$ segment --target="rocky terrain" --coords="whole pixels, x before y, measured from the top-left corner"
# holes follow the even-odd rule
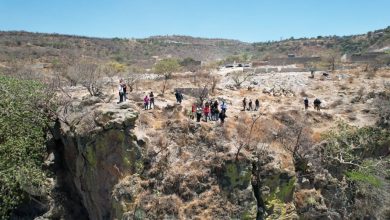
[[[102,97],[91,97],[83,87],[66,87],[61,93],[67,104],[59,108],[52,142],[50,162],[58,176],[53,179],[52,192],[47,198],[47,212],[36,219],[276,219],[350,219],[365,216],[369,219],[385,219],[389,212],[389,183],[385,176],[381,188],[382,197],[375,208],[357,211],[360,202],[364,203],[365,199],[351,198],[348,180],[343,177],[341,170],[333,170],[319,163],[323,158],[317,155],[327,141],[321,136],[331,131],[339,121],[360,127],[377,125],[378,117],[376,101],[381,94],[389,90],[390,71],[382,68],[374,77],[360,69],[337,71],[324,76],[318,71],[312,79],[309,73],[265,73],[253,74],[239,86],[235,85],[232,76],[243,69],[219,70],[198,79],[178,73],[169,81],[170,88],[164,95],[159,91],[164,81],[147,77],[139,81],[136,90],[129,94],[129,100],[117,105],[116,85],[108,83]],[[196,122],[188,117],[188,111],[197,98],[184,93],[184,102],[177,105],[173,93],[175,88],[203,88],[213,76],[219,79],[214,92],[210,90],[209,99],[227,102],[228,106],[226,123],[222,125],[218,122]],[[242,111],[241,101],[243,97],[260,100],[260,111]],[[156,97],[156,108],[143,111],[143,96],[154,90]],[[323,101],[321,113],[312,109],[312,101],[317,97]],[[388,138],[381,147],[380,154],[384,158],[390,154]],[[303,97],[308,97],[311,102],[309,110],[305,111],[303,105]],[[290,150],[291,142],[297,142],[301,149],[297,152]],[[306,158],[298,161],[296,153]],[[291,130],[299,125],[302,131]]]
[[[388,219],[390,215],[390,162],[390,69],[386,63],[350,63],[337,61],[337,65],[327,65],[313,70],[314,76],[303,65],[265,66],[256,68],[203,65],[194,71],[186,69],[173,59],[164,60],[175,68],[170,71],[166,64],[162,71],[156,71],[161,57],[186,58],[214,62],[220,59],[230,62],[247,52],[253,59],[282,55],[287,51],[300,55],[373,51],[388,45],[389,28],[383,30],[356,36],[290,40],[252,44],[220,39],[204,39],[179,36],[153,37],[146,39],[98,39],[81,37],[19,32],[0,32],[0,70],[2,74],[0,88],[0,118],[5,128],[0,129],[0,155],[7,162],[0,162],[2,169],[10,161],[7,152],[15,153],[17,160],[15,171],[20,171],[20,155],[25,155],[28,150],[15,150],[13,146],[26,146],[25,142],[5,133],[13,129],[13,122],[7,121],[13,111],[20,123],[30,123],[22,139],[28,139],[35,124],[46,127],[33,132],[38,135],[33,140],[43,144],[35,147],[41,154],[31,151],[41,172],[31,179],[44,179],[30,184],[20,173],[0,176],[7,177],[5,190],[14,189],[25,197],[1,195],[0,202],[8,202],[9,207],[0,208],[0,214],[15,219],[97,219],[329,219]],[[227,103],[227,117],[224,125],[219,121],[197,122],[191,118],[191,105],[209,100]],[[128,100],[118,104],[118,81],[123,78],[128,88]],[[30,95],[31,78],[46,83],[38,97]],[[260,101],[260,109],[252,112],[242,107],[243,98]],[[144,111],[143,98],[151,92],[155,93],[155,108]],[[178,89],[183,92],[184,100],[178,105],[174,93]],[[321,100],[321,111],[314,110],[313,101],[317,98]],[[34,114],[51,118],[47,121],[33,121]],[[22,90],[16,86],[22,84],[26,98],[14,91]],[[309,108],[305,110],[303,100],[306,96],[309,100]],[[12,181],[21,181],[20,187],[12,185]],[[143,71],[134,71],[141,66]],[[147,74],[145,68],[152,68]]]

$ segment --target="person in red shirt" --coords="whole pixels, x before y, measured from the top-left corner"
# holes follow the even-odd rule
[[[209,105],[206,105],[204,108],[203,112],[205,117],[205,121],[207,122],[207,118],[209,117],[210,109]]]
[[[192,112],[191,119],[194,119],[195,117],[196,111],[196,107],[195,102],[192,106]]]

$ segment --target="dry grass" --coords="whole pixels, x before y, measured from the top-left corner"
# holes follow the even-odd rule
[[[321,141],[322,137],[321,133],[319,132],[313,132],[312,137],[312,138],[315,143],[319,143]]]
[[[349,90],[349,87],[344,83],[339,83],[339,86],[340,90]]]
[[[376,71],[370,71],[368,72],[367,72],[365,76],[366,76],[367,79],[372,79],[376,77],[377,73]]]
[[[383,78],[390,78],[390,71],[388,70],[383,70],[385,71],[381,71],[378,75]]]
[[[305,89],[302,89],[300,93],[300,96],[303,97],[308,97],[308,94],[307,94]]]
[[[151,127],[153,119],[152,121],[151,118],[146,114],[140,114],[139,117],[139,122],[142,127],[147,128]]]
[[[348,117],[349,120],[352,121],[356,121],[357,119],[356,115],[354,114],[349,114]]]
[[[329,105],[330,108],[334,108],[338,106],[343,104],[343,99],[338,99],[336,100]]]
[[[319,85],[318,83],[314,88],[314,90],[322,90],[323,88],[323,86]]]

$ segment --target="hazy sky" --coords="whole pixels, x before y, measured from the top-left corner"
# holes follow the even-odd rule
[[[140,38],[155,35],[188,35],[200,37],[225,38],[234,39],[250,42],[273,40],[280,40],[280,38],[299,37],[311,37],[321,35],[345,35],[361,33],[390,26],[390,0],[270,0],[266,1],[258,0],[153,0],[12,0],[0,0],[0,30],[22,30],[35,32],[58,33],[100,37],[115,37]]]

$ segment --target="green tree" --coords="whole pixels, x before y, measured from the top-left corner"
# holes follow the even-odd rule
[[[155,65],[154,70],[155,73],[162,74],[164,75],[164,81],[161,90],[162,95],[164,95],[166,90],[168,86],[168,81],[171,77],[172,73],[177,71],[180,69],[180,65],[178,61],[176,59],[172,59],[170,58],[168,59],[164,59],[160,61]]]
[[[49,121],[46,108],[50,98],[43,84],[34,81],[26,80],[20,80],[4,76],[0,76],[0,176],[0,219],[7,219],[11,211],[31,195],[38,196],[44,194],[43,187],[45,177],[45,173],[42,169],[42,165],[46,151],[45,146],[45,137],[47,125]]]
[[[166,78],[170,78],[172,73],[179,70],[180,66],[179,62],[175,59],[169,58],[168,59],[164,59],[160,61],[156,64],[154,68],[154,72],[158,74],[163,74]]]

